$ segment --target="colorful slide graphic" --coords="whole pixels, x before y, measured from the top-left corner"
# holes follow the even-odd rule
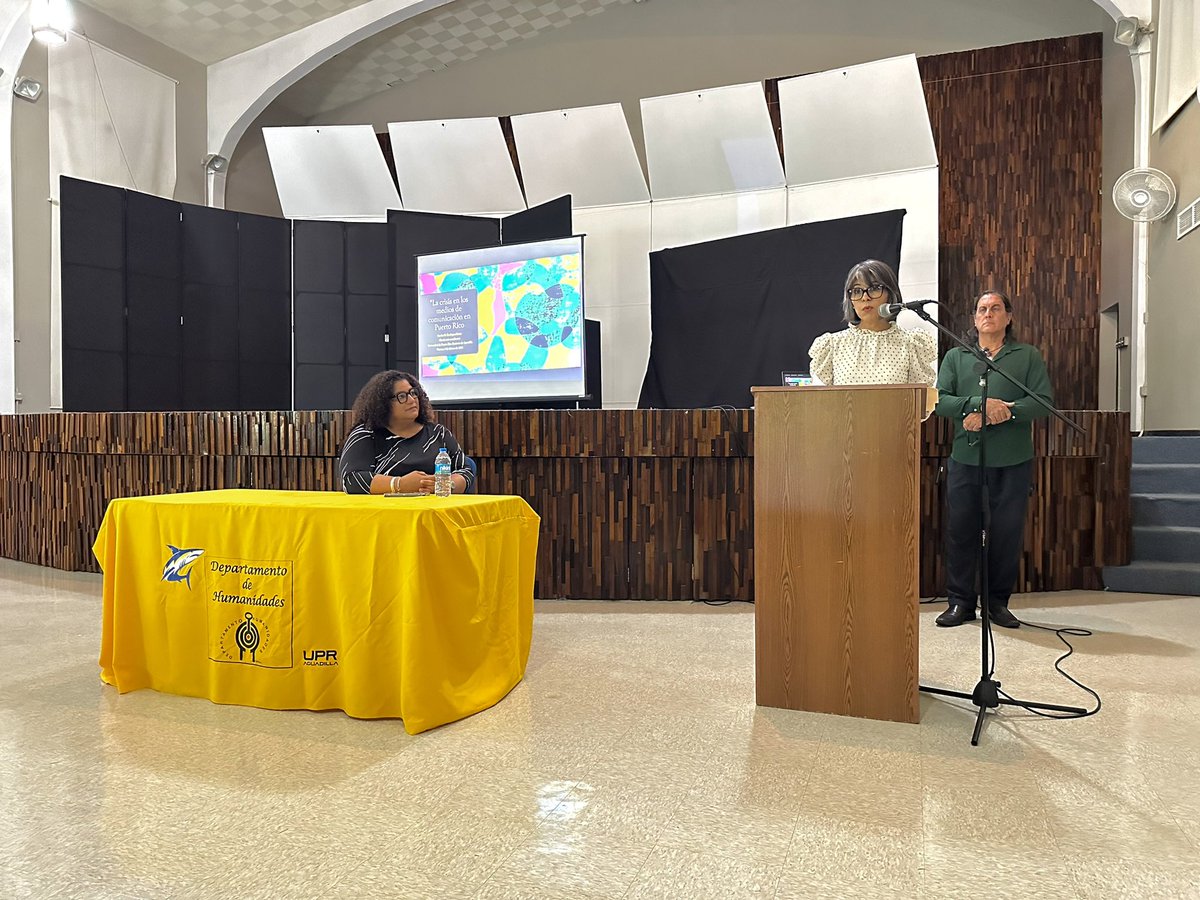
[[[582,367],[582,257],[579,252],[561,255],[420,274],[419,315],[427,327],[421,331],[420,377],[524,371],[543,371]]]

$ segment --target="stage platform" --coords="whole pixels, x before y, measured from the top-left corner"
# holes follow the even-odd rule
[[[753,600],[753,413],[749,410],[444,411],[439,416],[478,463],[481,493],[519,494],[542,516],[535,595],[540,598],[671,600]],[[336,491],[336,459],[348,427],[348,412],[71,413],[0,416],[0,500],[6,513],[0,531],[0,556],[65,570],[99,571],[90,549],[109,500],[119,497],[227,488]],[[1126,412],[1067,412],[1087,430],[1085,438],[1044,419],[1035,425],[1035,493],[1030,506],[1018,592],[1102,588],[1101,567],[1129,563],[1131,538],[1130,500],[1131,436]],[[926,421],[922,436],[921,595],[930,596],[941,590],[942,483],[936,476],[950,448],[950,428],[943,420]]]

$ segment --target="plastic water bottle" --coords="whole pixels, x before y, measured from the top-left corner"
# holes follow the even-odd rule
[[[436,456],[434,470],[435,481],[434,492],[435,497],[449,497],[452,493],[451,460],[444,446]]]

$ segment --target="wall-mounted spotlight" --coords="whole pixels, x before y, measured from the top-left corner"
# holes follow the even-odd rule
[[[1154,26],[1150,23],[1143,23],[1136,17],[1120,17],[1116,22],[1113,39],[1115,43],[1132,48],[1146,35],[1154,31]]]
[[[73,24],[73,16],[67,0],[31,0],[29,15],[30,26],[34,38],[40,42],[49,46],[61,45],[66,43],[69,31]]]
[[[210,174],[219,174],[227,171],[229,163],[228,159],[218,154],[209,154],[204,157],[203,164],[206,172]]]
[[[13,91],[14,95],[30,102],[36,102],[42,94],[43,90],[43,84],[31,78],[24,76],[19,76],[14,80],[13,87]]]

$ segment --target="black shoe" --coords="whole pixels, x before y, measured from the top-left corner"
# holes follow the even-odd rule
[[[976,615],[974,606],[966,603],[952,603],[947,610],[936,618],[935,625],[943,627],[954,627],[975,619]]]
[[[1009,610],[1006,606],[989,606],[989,618],[992,623],[1007,628],[1016,628],[1020,627],[1020,622]]]

